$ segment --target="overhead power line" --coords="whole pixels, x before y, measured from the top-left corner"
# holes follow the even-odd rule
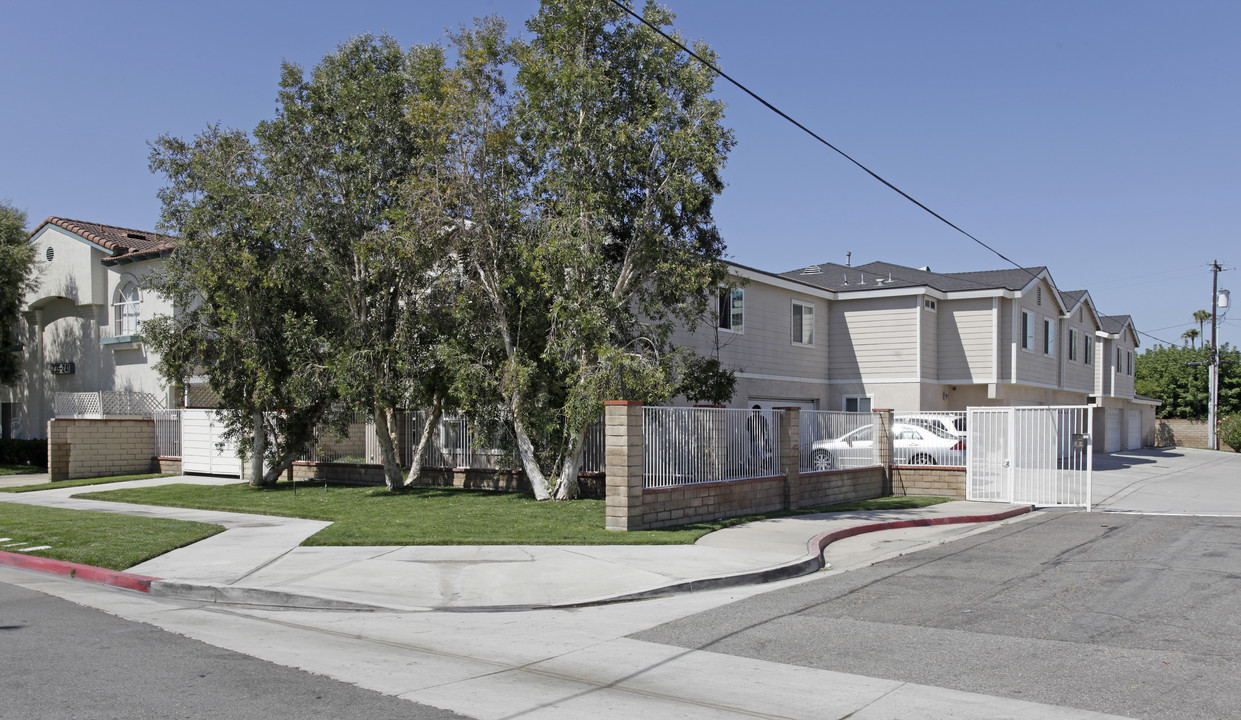
[[[785,120],[850,162],[873,178],[932,216],[1015,267],[1037,277],[1026,268],[1017,263],[986,243],[942,216],[804,125],[799,122],[695,52],[684,44],[644,18],[621,0],[610,0],[614,5],[667,40],[701,64],[742,91]]]

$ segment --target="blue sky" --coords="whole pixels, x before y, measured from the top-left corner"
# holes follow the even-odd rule
[[[1241,3],[1220,1],[1044,0],[1034,2],[891,0],[818,1],[666,0],[683,35],[710,43],[727,72],[925,204],[1022,265],[1048,265],[1059,288],[1089,290],[1103,314],[1132,314],[1140,331],[1174,343],[1211,298],[1208,263],[1215,258],[1235,269],[1219,277],[1241,297],[1241,208]],[[151,230],[158,219],[158,178],[147,171],[147,142],[164,133],[189,137],[213,121],[247,130],[273,113],[281,60],[310,66],[354,33],[388,32],[404,45],[442,41],[444,31],[482,15],[501,14],[516,31],[538,6],[531,0],[232,2],[204,3],[130,2],[4,2],[0,10],[0,196],[27,210],[33,224],[50,215]],[[724,174],[729,186],[717,203],[717,219],[734,261],[766,270],[785,271],[812,263],[880,260],[946,272],[1004,268],[1006,263],[923,212],[720,80],[717,88],[738,141]],[[1221,324],[1221,340],[1241,345],[1241,310]]]

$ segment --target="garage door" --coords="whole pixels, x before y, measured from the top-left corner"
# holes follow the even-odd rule
[[[217,420],[216,413],[210,410],[185,409],[182,416],[182,472],[242,477],[242,465],[238,456],[236,443],[223,442],[223,425]]]
[[[1105,452],[1119,452],[1122,448],[1122,432],[1121,413],[1120,409],[1110,408],[1106,410],[1106,433]]]
[[[1140,412],[1134,411],[1129,411],[1127,418],[1128,422],[1127,427],[1127,440],[1126,449],[1132,450],[1141,448],[1142,444],[1141,437],[1141,416]]]

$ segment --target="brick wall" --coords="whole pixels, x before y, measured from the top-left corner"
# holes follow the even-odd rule
[[[891,469],[893,491],[894,495],[915,496],[931,496],[948,497],[963,501],[966,496],[966,472],[964,468],[939,468],[923,466],[896,466]]]
[[[160,473],[169,473],[180,474],[182,470],[181,458],[159,457],[154,457],[151,461],[151,472]]]
[[[882,466],[853,470],[843,470],[809,473],[801,473],[792,507],[796,509],[878,497],[884,495],[885,471]]]
[[[155,433],[153,421],[148,419],[52,419],[48,425],[48,465],[50,481],[150,472],[155,451]]]
[[[1203,420],[1171,419],[1156,419],[1155,443],[1156,447],[1166,447],[1173,446],[1197,448],[1208,448],[1207,429],[1207,422]]]

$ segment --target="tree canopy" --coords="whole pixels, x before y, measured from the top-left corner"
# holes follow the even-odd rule
[[[1156,414],[1160,418],[1204,419],[1208,416],[1210,348],[1168,347],[1157,345],[1138,356],[1135,369],[1135,392],[1163,401]],[[1220,347],[1219,412],[1221,416],[1241,412],[1241,353],[1225,344]]]
[[[432,407],[432,425],[446,406],[462,410],[484,429],[504,431],[539,499],[574,497],[586,432],[610,398],[660,403],[682,392],[700,398],[732,393],[733,376],[715,363],[669,345],[677,325],[695,326],[712,312],[727,271],[711,208],[724,185],[719,174],[734,141],[712,92],[713,74],[606,0],[546,0],[528,24],[530,40],[513,40],[501,20],[486,18],[451,35],[452,65],[441,47],[401,48],[388,36],[355,36],[307,72],[290,63],[283,66],[276,115],[249,135],[212,127],[191,142],[163,137],[153,147],[151,167],[167,176],[163,223],[183,240],[156,287],[177,303],[179,315],[152,322],[147,333],[170,377],[204,371],[228,407],[238,435],[249,417],[249,447],[270,461],[264,483],[308,437],[305,426],[334,408],[358,409],[374,419],[389,489],[403,484],[388,419],[397,407]],[[643,16],[657,26],[670,26],[673,15],[649,2]],[[263,421],[276,410],[289,427]]]
[[[33,246],[28,243],[26,230],[27,214],[7,200],[0,200],[0,334],[0,381],[0,385],[12,384],[21,378],[22,370],[22,355],[6,351],[12,340],[11,331],[18,323],[21,304],[25,293],[34,288],[36,281],[33,272],[35,257]]]

